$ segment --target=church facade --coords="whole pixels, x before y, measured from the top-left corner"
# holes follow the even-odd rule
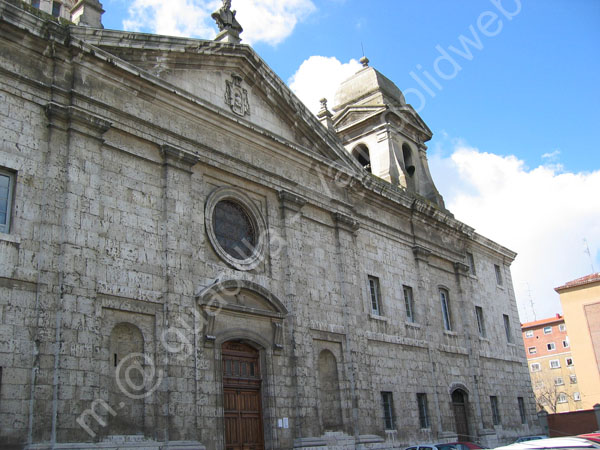
[[[104,448],[253,449],[400,448],[419,442],[466,440],[492,445],[539,430],[509,268],[516,255],[452,217],[429,174],[425,143],[432,133],[393,83],[368,64],[341,85],[330,112],[326,102],[316,118],[249,46],[239,43],[240,26],[226,1],[218,16],[225,24],[215,42],[101,29],[99,2],[83,0],[73,5],[80,25],[64,22],[17,0],[0,0],[0,137],[1,225],[0,234],[0,445],[4,448]]]

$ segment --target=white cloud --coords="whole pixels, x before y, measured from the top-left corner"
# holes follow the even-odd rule
[[[460,220],[476,228],[477,232],[517,252],[518,256],[512,267],[513,282],[522,321],[534,320],[528,293],[533,299],[537,318],[550,317],[561,310],[558,294],[552,289],[566,282],[592,272],[592,267],[583,243],[584,237],[588,241],[592,255],[597,255],[600,249],[600,170],[583,173],[558,172],[555,165],[544,165],[528,170],[523,161],[514,156],[501,156],[483,152],[458,143],[449,159],[434,154],[430,159],[432,174],[449,210]],[[600,262],[597,258],[594,263],[597,271]]]
[[[223,4],[218,0],[133,0],[128,10],[128,17],[123,21],[123,25],[126,30],[137,31],[147,31],[158,34],[213,39],[218,31],[210,14]],[[271,45],[277,45],[292,33],[297,23],[303,20],[316,9],[311,0],[246,0],[233,3],[232,9],[237,9],[236,17],[245,30],[241,35],[243,43],[252,44],[258,42],[265,42]]]
[[[354,59],[344,64],[334,57],[312,56],[301,64],[297,71],[287,82],[292,90],[314,114],[320,109],[320,98],[327,98],[330,110],[334,103],[334,95],[341,82],[348,78],[355,73],[362,67],[360,63]]]
[[[261,42],[265,42],[272,45],[277,45],[290,35],[294,29],[297,23],[301,21],[317,9],[311,0],[247,0],[242,2],[238,2],[236,7],[238,11],[237,17],[244,30],[242,37],[246,43]]]

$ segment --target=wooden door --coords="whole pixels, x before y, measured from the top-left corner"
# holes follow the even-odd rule
[[[458,437],[458,441],[470,441],[467,411],[467,398],[465,393],[461,390],[457,390],[452,393],[452,402],[457,433]]]
[[[223,382],[224,402],[225,438],[225,450],[264,450],[264,445],[261,406],[261,377],[258,351],[243,343],[231,341],[223,344],[222,349]]]

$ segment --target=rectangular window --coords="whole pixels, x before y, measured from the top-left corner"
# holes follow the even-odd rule
[[[52,16],[56,17],[60,17],[61,8],[61,4],[58,2],[57,1],[53,1],[52,4]]]
[[[501,420],[500,417],[499,407],[498,404],[498,400],[496,396],[490,396],[490,400],[492,415],[492,421],[494,425],[500,425]]]
[[[559,377],[555,378],[555,385],[560,386],[560,385],[564,385],[564,381],[562,377]]]
[[[413,297],[413,291],[411,287],[407,286],[403,286],[403,291],[407,320],[410,322],[415,322],[414,304]]]
[[[560,367],[560,363],[558,359],[554,360],[550,360],[549,365],[551,369],[561,368]]]
[[[372,276],[368,276],[369,285],[369,289],[372,309],[372,313],[377,315],[381,315],[380,292],[379,278]]]
[[[498,286],[502,286],[503,284],[503,282],[501,270],[499,265],[494,265],[496,277],[497,284]]]
[[[541,370],[541,366],[540,363],[532,363],[531,366],[531,372],[536,372]]]
[[[553,342],[551,342],[547,344],[547,349],[548,351],[552,351],[556,349],[555,343]]]
[[[574,365],[573,359],[569,357],[565,359],[566,363],[567,366],[569,367]]]
[[[535,346],[533,346],[528,348],[528,353],[531,354],[536,354],[537,352],[537,350]]]
[[[576,375],[570,375],[570,384],[575,384],[577,383],[577,379]]]
[[[482,307],[476,306],[475,309],[477,323],[479,335],[482,337],[486,337],[486,333],[484,320]]]
[[[566,394],[564,393],[559,393],[558,395],[557,402],[560,403],[567,403],[568,399]]]
[[[430,427],[430,422],[428,409],[427,396],[425,393],[417,393],[417,401],[418,405],[419,417],[420,427],[423,429]]]
[[[40,4],[40,0],[32,0],[31,2],[31,6],[35,7],[33,8],[38,8],[39,10]]]
[[[472,253],[467,252],[466,254],[467,258],[467,263],[469,267],[470,273],[472,275],[476,275],[476,272],[474,258]]]
[[[559,331],[564,332],[566,331],[566,326],[563,322],[563,324],[559,324]]]
[[[503,317],[504,325],[506,336],[507,341],[508,343],[512,343],[512,336],[511,329],[510,320],[508,315],[504,314]]]
[[[521,421],[522,425],[527,423],[525,405],[523,397],[519,397],[517,398]]]
[[[574,392],[573,395],[573,400],[576,401],[581,401],[581,397],[579,392]]]
[[[12,207],[12,203],[14,183],[14,174],[5,170],[0,169],[0,232],[9,233],[10,229],[10,223]]]
[[[534,334],[533,330],[528,330],[525,332],[525,336],[528,338],[530,338],[534,336]]]
[[[452,329],[451,325],[451,321],[449,305],[449,297],[448,293],[444,288],[439,290],[443,318],[444,326],[445,330],[450,331]]]
[[[392,430],[396,427],[394,425],[393,402],[393,397],[391,392],[381,392],[382,403],[384,416],[384,424],[386,430]]]
[[[552,326],[547,326],[543,328],[544,335],[545,334],[551,334],[552,332]]]
[[[570,346],[568,338],[562,341],[563,348],[568,348]]]

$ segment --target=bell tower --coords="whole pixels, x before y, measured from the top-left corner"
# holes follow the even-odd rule
[[[355,74],[341,84],[336,93],[332,120],[335,131],[345,147],[363,166],[369,172],[395,185],[399,186],[444,208],[443,199],[434,185],[428,165],[425,142],[431,139],[432,133],[411,105],[407,104],[402,93],[392,81],[370,66],[368,58],[364,57],[360,61],[363,67]]]

